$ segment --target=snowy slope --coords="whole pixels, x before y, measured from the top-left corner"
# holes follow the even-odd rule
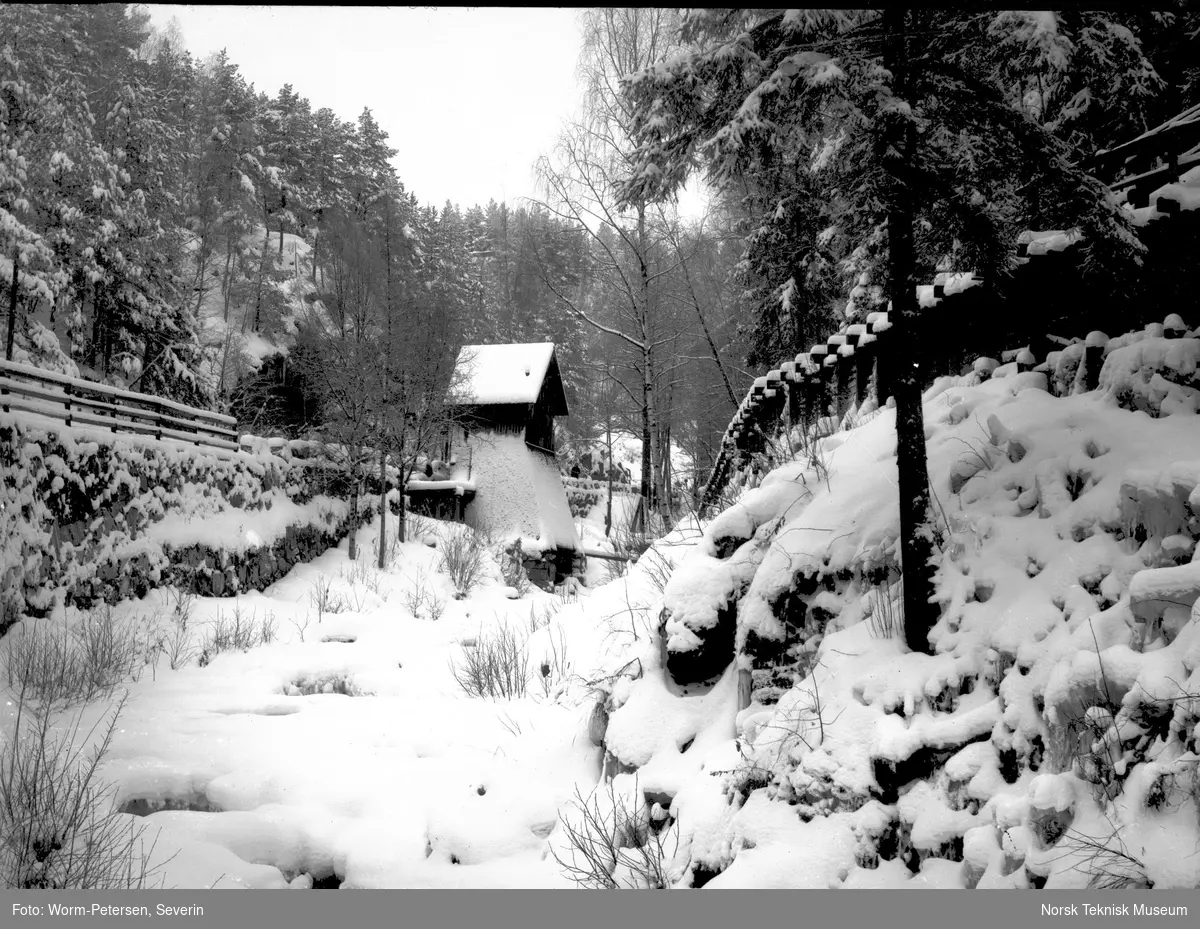
[[[936,655],[910,655],[885,615],[898,609],[895,591],[878,586],[897,571],[894,410],[824,442],[828,480],[805,460],[779,468],[707,527],[704,540],[680,566],[666,587],[662,646],[646,645],[641,657],[656,666],[611,713],[609,749],[663,791],[686,839],[680,857],[707,886],[1080,886],[1103,884],[1196,886],[1199,876],[1195,726],[1200,678],[1200,580],[1194,559],[1200,528],[1200,429],[1189,407],[1158,396],[1161,418],[1138,411],[1128,381],[1190,377],[1195,339],[1174,340],[1169,350],[1150,335],[1113,350],[1096,393],[1057,398],[1045,392],[1045,376],[1001,370],[996,380],[944,379],[925,394],[930,470],[938,506],[940,621],[932,632]],[[753,675],[755,701],[729,726],[735,648]],[[678,685],[703,673],[718,677],[689,696]],[[722,776],[678,776],[684,768]],[[1123,356],[1137,345],[1141,365]]]

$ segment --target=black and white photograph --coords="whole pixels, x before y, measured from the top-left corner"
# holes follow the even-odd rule
[[[11,893],[13,927],[136,925],[138,915],[185,927],[251,923],[133,895],[111,914],[67,892],[322,889],[567,891],[630,890],[1002,889],[1076,893],[1015,895],[1008,925],[1195,925],[1177,892],[1200,887],[1200,5],[1063,10],[288,6],[3,3],[0,11],[0,887]]]

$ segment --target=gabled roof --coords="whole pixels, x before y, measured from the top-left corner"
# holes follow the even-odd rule
[[[554,342],[521,344],[466,345],[460,350],[447,403],[453,406],[479,406],[525,404],[536,404],[545,387],[548,407],[552,415],[568,415],[567,405],[555,354]]]

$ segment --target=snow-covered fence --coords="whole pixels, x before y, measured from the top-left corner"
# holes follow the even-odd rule
[[[755,452],[762,451],[767,435],[827,416],[839,424],[853,408],[863,409],[868,402],[882,406],[888,395],[886,341],[879,338],[891,328],[887,313],[872,313],[865,324],[852,325],[755,381],[728,427],[700,504],[703,511],[712,505],[734,474],[748,467]],[[1196,382],[1199,329],[1190,331],[1183,319],[1173,312],[1161,323],[1152,323],[1143,330],[1111,341],[1103,332],[1093,331],[1084,338],[1065,339],[1050,337],[1064,348],[1048,352],[1040,362],[1029,345],[997,353],[1001,358],[977,357],[968,370],[980,381],[1005,373],[1001,369],[1044,374],[1048,391],[1060,396],[1103,388],[1114,390],[1121,405],[1157,414],[1200,407],[1200,387]],[[1104,383],[1101,374],[1111,354],[1146,338],[1165,341],[1115,360]],[[1172,340],[1190,340],[1177,351],[1166,348]],[[929,382],[946,373],[935,369],[925,372]],[[935,284],[935,299],[942,299],[946,290]]]
[[[1177,178],[1183,172],[1200,164],[1200,105],[1195,105],[1157,127],[1114,148],[1100,151],[1090,159],[1089,169],[1098,175],[1111,177],[1110,188],[1115,191],[1128,190],[1127,202],[1136,208],[1146,208],[1156,191]],[[1156,207],[1160,212],[1171,214],[1180,212],[1179,200],[1171,197],[1158,197]]]
[[[840,420],[853,405],[861,408],[868,399],[886,398],[887,364],[879,349],[880,337],[892,327],[887,312],[870,313],[865,323],[848,325],[827,340],[788,360],[755,381],[731,420],[721,440],[720,450],[701,498],[701,512],[710,507],[735,472],[746,465],[749,455],[761,444],[764,431],[833,413]],[[932,296],[939,300],[945,292],[945,283],[934,286]]]
[[[54,418],[69,426],[75,424],[101,428],[116,433],[132,433],[185,442],[197,446],[235,451],[239,448],[234,417],[190,407],[168,400],[46,371],[27,365],[0,360],[0,408],[5,412],[17,410]]]

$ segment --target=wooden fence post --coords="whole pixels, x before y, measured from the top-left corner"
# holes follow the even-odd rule
[[[826,355],[822,363],[821,378],[823,393],[823,399],[825,410],[824,415],[836,418],[840,418],[837,411],[838,404],[837,363],[838,357],[835,352]]]
[[[781,364],[781,371],[786,392],[786,406],[789,430],[799,422],[801,414],[799,380],[795,359]]]
[[[845,416],[856,403],[858,393],[857,378],[857,366],[854,356],[856,349],[849,342],[838,349],[837,362],[837,378],[839,398],[839,418]]]
[[[849,327],[847,334],[854,342],[854,355],[855,401],[861,410],[870,395],[873,360],[873,337],[868,334],[866,326],[862,324],[856,324]]]
[[[845,415],[849,407],[848,374],[841,352],[847,343],[847,339],[845,333],[838,333],[828,338],[827,345],[829,352],[825,362],[831,369],[828,376],[831,390],[832,398],[833,415],[840,421]]]
[[[874,386],[876,403],[881,407],[885,405],[891,392],[889,361],[884,348],[879,340],[882,333],[890,329],[890,321],[887,313],[879,312],[868,314],[867,323],[870,334],[875,337],[874,348]]]
[[[812,422],[812,402],[810,394],[812,388],[810,380],[810,356],[806,353],[800,353],[795,356],[796,368],[796,386],[799,421],[806,426]]]
[[[828,345],[823,344],[817,344],[812,346],[809,352],[809,357],[817,369],[813,379],[818,389],[816,417],[820,419],[830,415],[830,403],[832,399],[830,387],[830,372],[825,368],[824,363],[829,353]]]
[[[1105,333],[1097,330],[1091,332],[1087,335],[1085,343],[1084,372],[1084,384],[1087,391],[1093,391],[1098,388],[1100,371],[1103,364],[1103,358],[1108,339]]]

